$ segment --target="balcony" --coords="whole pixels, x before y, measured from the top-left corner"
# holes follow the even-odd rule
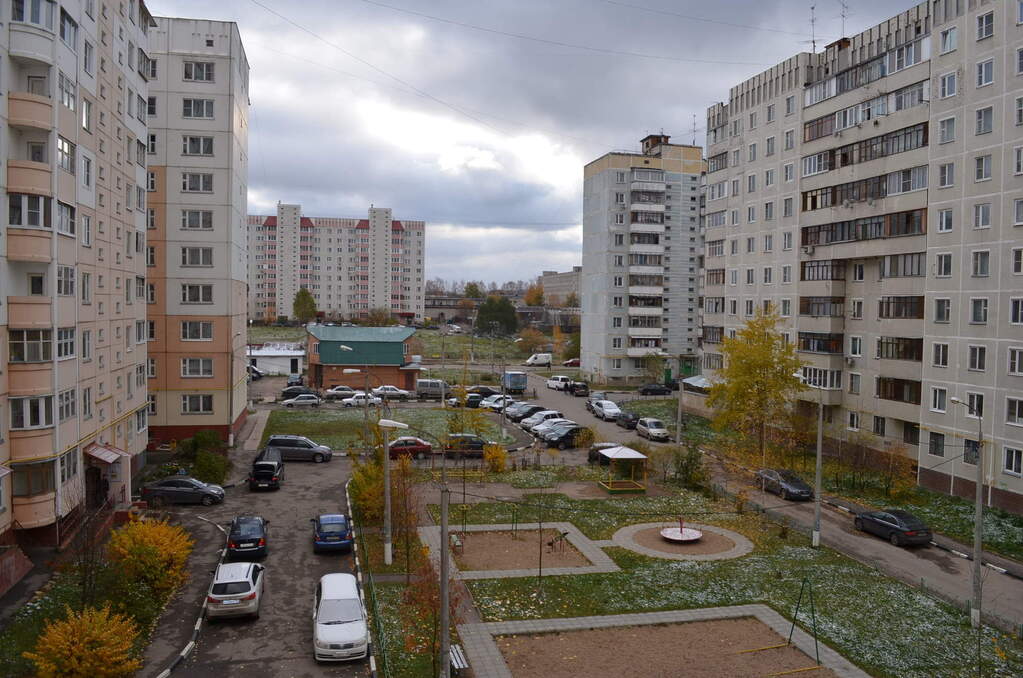
[[[630,185],[630,190],[635,191],[643,191],[664,193],[666,189],[666,185],[665,182],[654,182],[632,181]]]
[[[655,307],[639,306],[629,306],[627,313],[631,316],[663,316],[663,308],[659,305]]]
[[[663,330],[661,327],[634,327],[630,326],[627,333],[629,337],[646,338],[661,338]]]
[[[629,357],[643,357],[651,355],[661,355],[663,352],[659,346],[657,347],[629,347],[626,351],[626,355]]]
[[[641,285],[629,285],[628,290],[629,294],[648,295],[659,295],[663,294],[664,290],[663,286]]]
[[[8,24],[10,31],[9,53],[12,60],[19,59],[53,66],[53,45],[55,38],[52,25],[48,27],[28,22],[10,21]],[[25,13],[29,12],[29,3],[26,3]]]
[[[651,202],[640,202],[636,203],[632,203],[630,207],[632,212],[662,213],[665,212],[665,205]]]
[[[800,331],[798,334],[798,351],[802,352],[828,354],[842,354],[844,346],[844,335],[832,333],[817,333]]]
[[[664,273],[663,266],[660,264],[634,265],[630,263],[628,270],[630,276],[643,275],[653,275],[660,276]]]
[[[7,296],[8,308],[8,326],[23,329],[48,328],[52,326],[50,315],[51,298],[46,296]]]
[[[708,326],[704,325],[703,330],[702,339],[704,343],[721,344],[724,336],[724,328],[721,326]]]
[[[47,130],[53,128],[53,106],[52,101],[49,97],[23,92],[12,92],[8,94],[9,99],[8,120],[11,127],[26,127]]]
[[[51,259],[52,234],[49,230],[37,229],[26,229],[14,227],[9,227],[7,233],[7,256],[9,260],[42,263],[48,263]]]
[[[52,196],[51,183],[52,170],[50,164],[23,160],[8,159],[7,164],[7,193],[20,193],[37,195]]]
[[[665,231],[664,223],[644,223],[633,221],[630,225],[630,232],[657,233],[664,233]]]

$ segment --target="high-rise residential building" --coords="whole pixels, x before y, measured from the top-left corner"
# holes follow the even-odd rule
[[[610,152],[584,166],[583,257],[581,283],[582,322],[581,339],[581,364],[583,371],[597,379],[613,382],[645,377],[648,355],[668,356],[682,363],[683,371],[697,354],[698,258],[702,250],[699,223],[700,178],[704,168],[701,147],[671,144],[669,136],[658,134],[643,138],[640,152]]]
[[[981,439],[987,503],[1023,512],[1023,94],[1023,2],[940,0],[915,6],[859,34],[833,42],[820,53],[801,53],[731,88],[728,101],[708,109],[707,155],[708,159],[702,349],[705,372],[722,367],[720,343],[767,303],[780,313],[785,334],[808,364],[805,376],[825,389],[802,394],[808,411],[823,397],[830,436],[908,455],[919,464],[919,483],[936,490],[972,497]]]
[[[146,380],[147,350],[145,279],[146,101],[150,62],[146,52],[154,23],[142,0],[122,2],[20,0],[3,4],[0,55],[5,106],[0,109],[7,218],[0,227],[0,445],[0,542],[60,543],[73,533],[86,510],[130,500],[132,477],[140,470],[147,441]]]
[[[318,311],[330,318],[355,318],[366,316],[372,309],[384,309],[404,323],[423,320],[425,297],[424,271],[425,225],[423,221],[393,220],[391,208],[370,207],[367,219],[302,216],[301,205],[279,203],[275,216],[248,215],[249,314],[253,319],[270,322],[293,317],[293,302],[297,292],[304,287],[313,295]]]
[[[249,66],[237,25],[232,22],[159,17],[152,32],[148,98],[139,101],[150,125],[143,149],[148,160],[148,241],[146,250],[149,354],[148,375],[150,435],[157,440],[181,440],[203,429],[214,430],[231,443],[246,414],[247,219]]]

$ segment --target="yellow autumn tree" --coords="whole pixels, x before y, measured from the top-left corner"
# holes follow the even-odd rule
[[[25,652],[24,656],[35,664],[38,678],[118,678],[134,674],[142,665],[141,660],[133,656],[132,651],[139,630],[129,616],[113,612],[106,606],[100,609],[88,607],[78,614],[68,607],[66,619],[48,622],[38,639],[34,651]]]
[[[187,579],[186,564],[194,543],[182,527],[173,525],[166,521],[134,520],[111,533],[108,550],[111,561],[120,567],[122,572],[131,580],[148,584],[156,594],[167,596]]]

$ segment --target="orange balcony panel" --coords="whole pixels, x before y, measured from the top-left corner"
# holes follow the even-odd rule
[[[9,260],[48,263],[51,259],[52,233],[47,230],[10,227],[7,232],[7,256]]]
[[[55,522],[55,492],[28,497],[13,497],[13,517],[23,529],[27,529],[49,525]]]
[[[53,392],[52,372],[53,362],[41,362],[39,363],[9,363],[8,380],[8,389],[11,396],[23,396],[48,394]]]
[[[53,127],[53,106],[51,98],[24,92],[9,92],[9,100],[8,121],[11,126],[20,126],[48,130]]]
[[[8,159],[8,193],[23,193],[48,196],[52,197],[51,179],[52,173],[51,167],[47,164],[24,160]]]
[[[54,427],[19,431],[13,430],[9,432],[10,438],[10,450],[12,462],[36,460],[54,455]]]
[[[8,304],[8,326],[21,329],[44,328],[51,327],[50,311],[51,301],[50,297],[22,296],[9,296],[7,300]]]

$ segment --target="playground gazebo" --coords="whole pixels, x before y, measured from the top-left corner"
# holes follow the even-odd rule
[[[616,446],[600,450],[599,454],[608,460],[608,478],[597,482],[610,494],[644,494],[646,490],[646,463],[647,457],[634,449],[624,446]],[[616,471],[619,472],[620,477],[616,477]]]

